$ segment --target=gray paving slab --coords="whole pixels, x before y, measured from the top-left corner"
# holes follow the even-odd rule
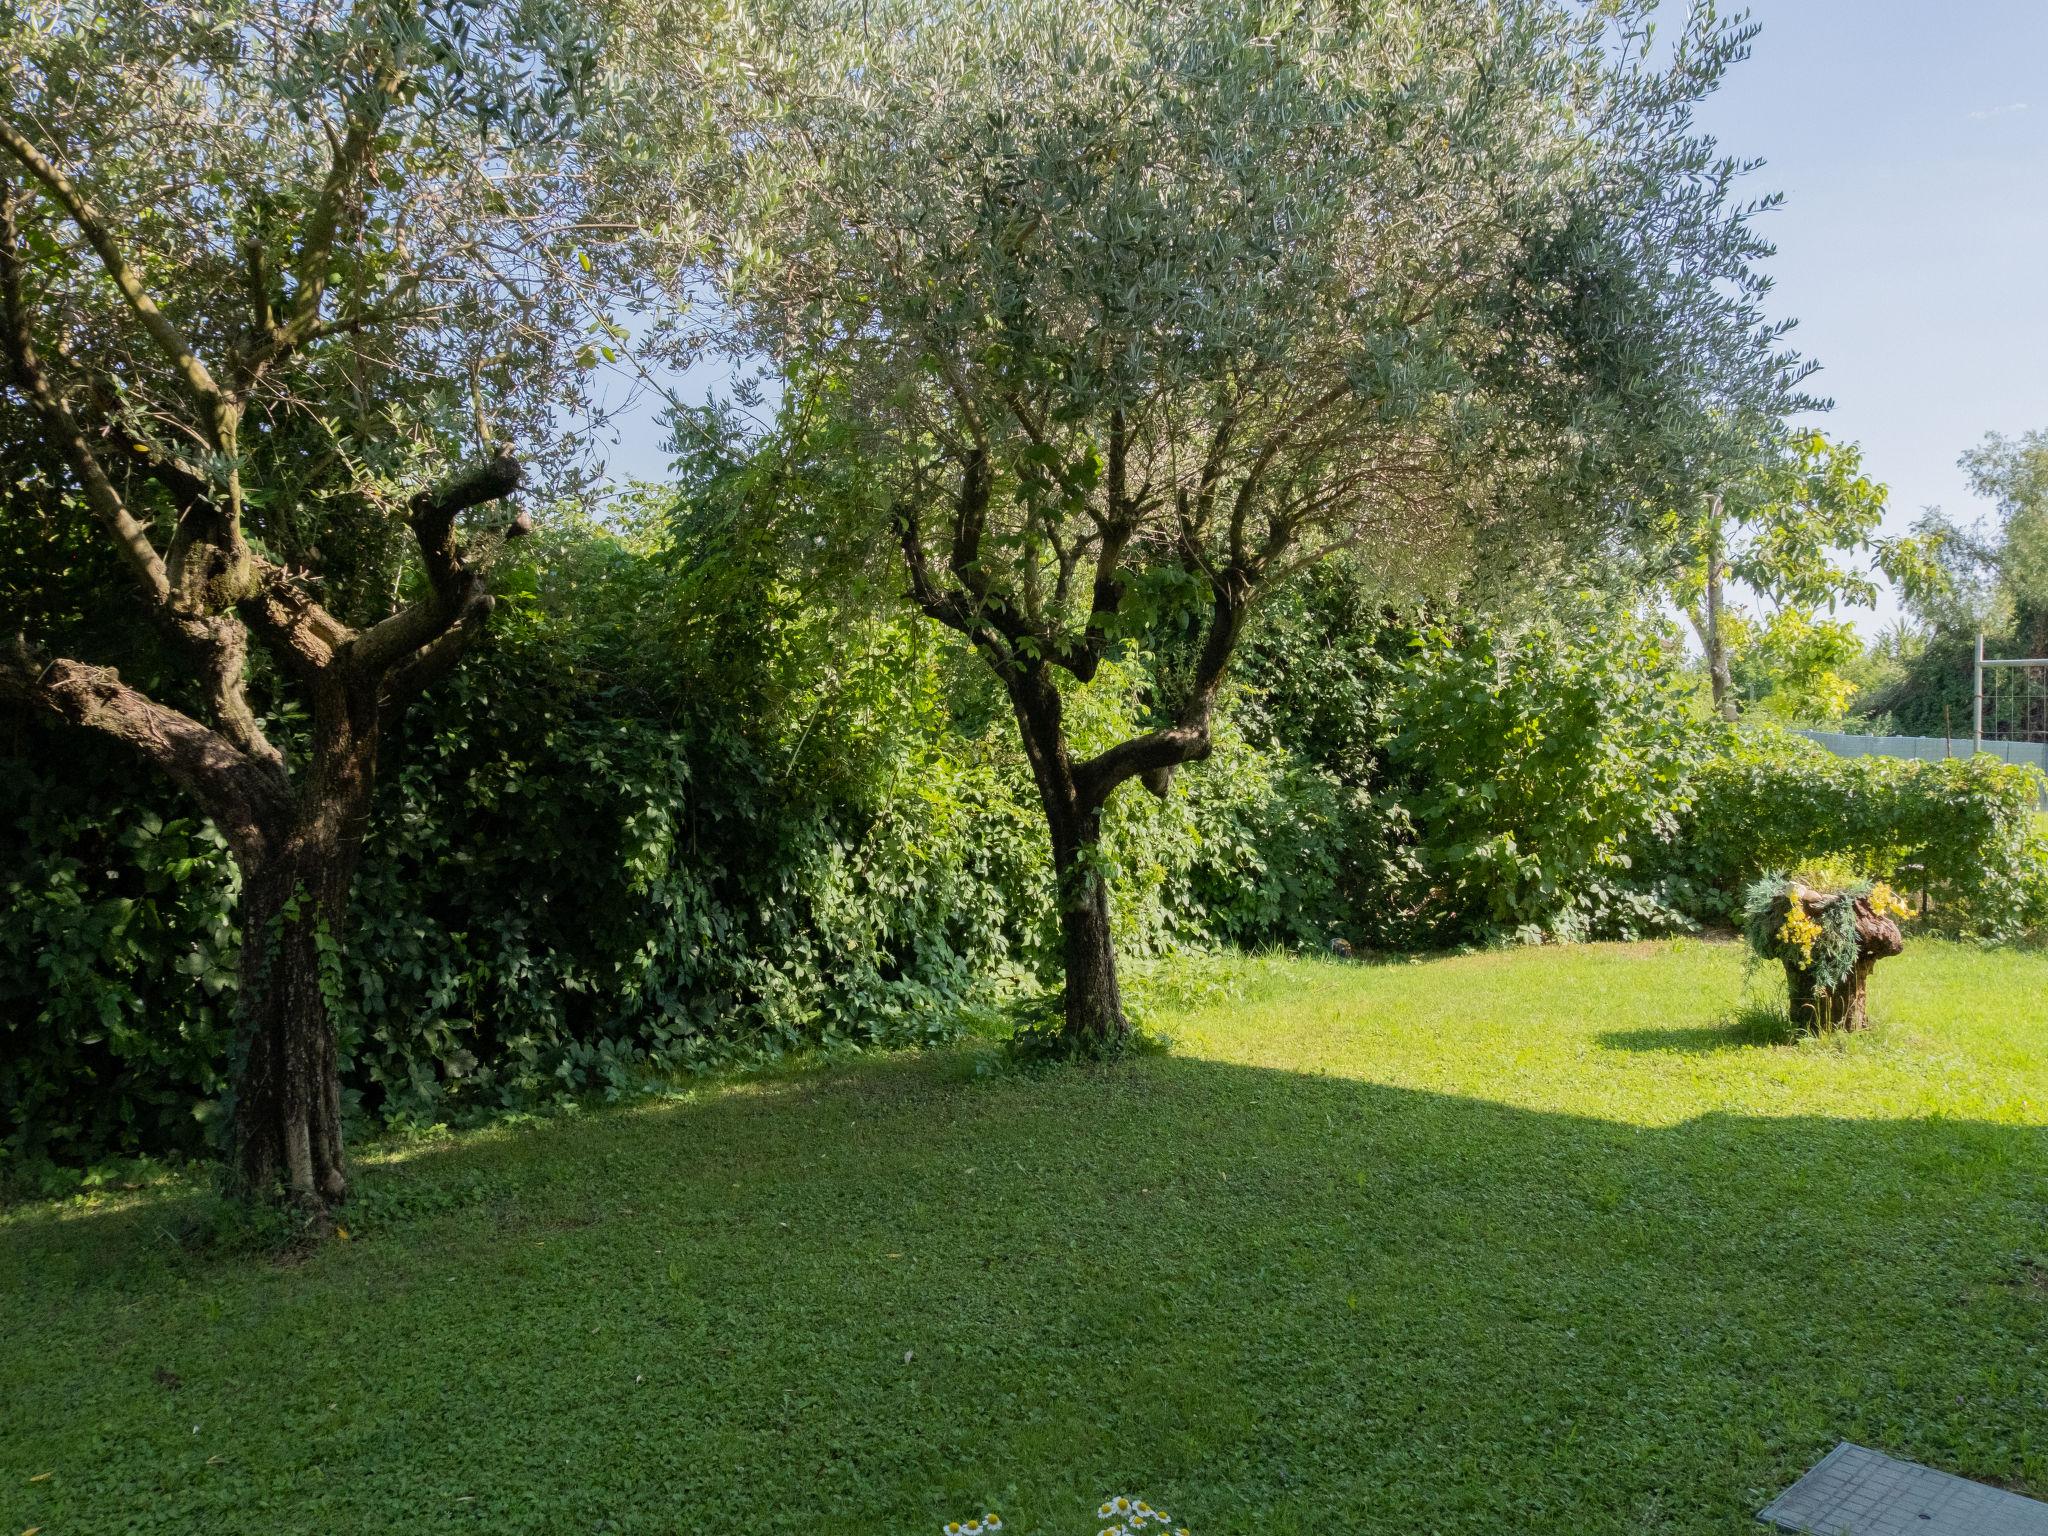
[[[1889,1456],[1844,1441],[1759,1514],[1759,1521],[1808,1536],[2048,1536],[2048,1504]]]

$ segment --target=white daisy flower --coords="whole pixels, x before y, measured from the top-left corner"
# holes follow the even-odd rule
[[[999,1531],[1003,1528],[1002,1522],[995,1512],[986,1513],[982,1522],[983,1530],[987,1532]]]

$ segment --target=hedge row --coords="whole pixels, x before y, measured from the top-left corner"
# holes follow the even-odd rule
[[[355,1110],[383,1122],[426,1122],[632,1088],[653,1074],[818,1046],[899,1045],[945,1034],[979,988],[1050,978],[1056,951],[1045,835],[1011,722],[983,672],[901,617],[834,618],[764,580],[749,604],[694,604],[690,626],[664,627],[670,571],[616,539],[585,532],[549,551],[527,587],[512,579],[493,640],[396,730],[333,992]],[[1129,957],[1223,944],[1401,948],[1642,935],[1727,918],[1748,879],[1829,857],[1929,897],[1937,927],[2002,940],[2048,926],[2048,862],[2034,816],[2040,776],[1987,759],[1933,763],[1837,758],[1797,738],[1703,723],[1656,623],[1588,598],[1511,638],[1479,627],[1408,629],[1315,587],[1297,610],[1274,613],[1208,761],[1179,775],[1168,799],[1120,794],[1107,827],[1120,947]],[[219,1113],[236,982],[235,877],[219,839],[166,789],[84,739],[23,726],[0,769],[0,1033],[0,1161],[82,1163],[110,1153],[203,1152]],[[1068,708],[1078,751],[1140,728],[1156,692],[1154,665],[1140,656],[1110,665]]]

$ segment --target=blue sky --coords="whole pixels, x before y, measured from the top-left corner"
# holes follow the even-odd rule
[[[1867,471],[1891,487],[1891,531],[1903,531],[1922,506],[1937,504],[1968,519],[1979,512],[1955,459],[1986,432],[2048,428],[2048,0],[1755,0],[1750,9],[1764,31],[1699,118],[1729,152],[1767,161],[1750,183],[1753,191],[1783,190],[1788,202],[1763,225],[1778,246],[1772,311],[1800,319],[1793,343],[1823,365],[1811,388],[1837,402],[1823,429],[1863,444]],[[611,462],[616,473],[658,475],[666,468],[661,435],[646,404],[630,414]],[[682,382],[681,393],[694,400],[719,383],[724,370],[703,366]],[[1880,623],[1897,611],[1888,598],[1864,624]]]
[[[1868,472],[1891,487],[1891,527],[1899,531],[1928,503],[1971,517],[1980,510],[1954,460],[1986,432],[2048,428],[2048,0],[1757,0],[1750,9],[1763,28],[1752,54],[1701,112],[1701,122],[1731,152],[1767,160],[1751,184],[1788,196],[1764,226],[1776,243],[1774,312],[1799,317],[1796,345],[1824,366],[1811,387],[1836,401],[1824,430],[1862,443]]]

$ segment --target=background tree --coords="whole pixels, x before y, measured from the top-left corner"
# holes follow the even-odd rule
[[[1773,436],[1769,450],[1715,489],[1697,516],[1676,518],[1678,571],[1673,593],[1700,640],[1716,713],[1733,720],[1740,694],[1758,695],[1757,674],[1798,676],[1791,694],[1837,714],[1848,699],[1835,697],[1819,679],[1841,660],[1847,627],[1818,618],[1819,611],[1874,603],[1879,589],[1871,570],[1856,561],[1868,557],[1877,571],[1916,592],[1930,578],[1930,540],[1923,535],[1886,539],[1877,535],[1887,508],[1886,489],[1864,475],[1858,445],[1835,443],[1816,431]],[[1737,583],[1772,606],[1772,616],[1759,627],[1733,603],[1729,584]],[[1738,690],[1735,673],[1744,660],[1750,687]],[[1753,641],[1753,655],[1737,658],[1743,641]]]
[[[731,171],[712,236],[741,343],[771,357],[796,388],[831,395],[853,427],[919,608],[969,640],[1004,685],[1036,777],[1060,879],[1069,1041],[1098,1048],[1124,1036],[1099,839],[1105,803],[1130,778],[1163,795],[1176,768],[1206,755],[1219,688],[1260,595],[1310,562],[1354,551],[1390,584],[1492,563],[1540,575],[1546,552],[1615,535],[1643,496],[1684,484],[1707,406],[1748,421],[1777,419],[1796,373],[1757,314],[1759,244],[1728,194],[1739,171],[1688,128],[1688,108],[1741,52],[1747,35],[1694,10],[1674,46],[1648,46],[1649,6],[1437,0],[1349,5],[851,4],[823,0],[769,16],[718,98]],[[1070,749],[1061,679],[1086,683],[1112,650],[1142,634],[1182,658],[1143,731],[1083,758]]]
[[[529,444],[550,473],[561,466],[557,413],[574,400],[597,284],[624,249],[590,232],[572,141],[595,54],[551,6],[307,0],[146,7],[55,2],[19,12],[0,47],[0,436],[25,450],[3,506],[34,559],[12,563],[0,699],[120,743],[184,790],[226,836],[240,873],[241,973],[233,1116],[236,1167],[245,1184],[320,1207],[344,1196],[340,1091],[326,1001],[384,725],[391,711],[455,663],[490,612],[484,573],[494,547],[531,525],[497,508],[523,478],[510,444]]]
[[[1975,494],[1993,504],[1993,517],[1962,526],[1935,508],[1923,515],[1920,529],[1950,551],[1942,566],[1942,583],[1908,608],[1929,630],[1982,631],[2000,638],[2016,655],[2048,656],[2048,429],[2009,437],[1993,432],[1958,458]]]
[[[1925,510],[1914,527],[1931,552],[1932,577],[1904,593],[1905,621],[1880,643],[1901,674],[1866,700],[1866,712],[1903,732],[1930,735],[1968,735],[1972,718],[1973,653],[1977,635],[1984,633],[1991,656],[2048,657],[2048,431],[2036,430],[2012,438],[1992,432],[1958,459],[1976,493],[1993,504],[1993,516],[1965,523],[1937,507]]]

